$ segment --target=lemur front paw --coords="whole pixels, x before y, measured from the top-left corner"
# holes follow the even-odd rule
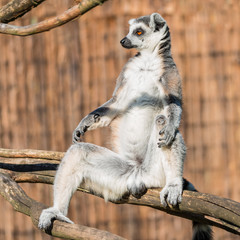
[[[84,136],[84,134],[89,128],[92,125],[100,120],[100,115],[96,113],[94,114],[90,114],[83,118],[75,130],[74,130],[72,138],[73,143],[76,143],[80,141],[82,136]]]
[[[140,199],[147,191],[147,189],[144,183],[140,183],[139,185],[133,184],[132,186],[128,186],[128,190],[130,194],[134,196],[135,198]]]
[[[182,183],[180,184],[173,183],[165,186],[160,193],[160,200],[163,206],[165,207],[169,204],[173,206],[175,206],[180,203],[181,203],[182,199],[182,192],[183,190]]]
[[[167,146],[169,146],[171,144],[175,137],[176,133],[176,129],[173,124],[168,124],[162,128],[159,133],[160,136],[164,136],[160,138],[158,144],[157,142],[158,146],[158,147]]]

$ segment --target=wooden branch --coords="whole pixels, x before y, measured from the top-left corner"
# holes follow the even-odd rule
[[[131,196],[127,199],[114,203],[121,204],[126,203],[130,204],[147,206],[153,208],[163,211],[169,214],[197,221],[218,227],[230,232],[240,235],[240,203],[236,202],[232,200],[218,197],[213,195],[194,192],[184,190],[182,203],[177,207],[174,208],[170,206],[164,207],[160,202],[159,195],[161,189],[149,189],[148,191],[141,199],[137,199]],[[8,174],[11,178],[17,182],[22,182],[43,183],[52,184],[57,166],[64,153],[30,150],[14,150],[0,149],[0,173]],[[89,193],[86,189],[78,189],[78,190]]]
[[[33,8],[37,7],[40,4],[46,0],[13,0],[11,1],[1,8],[0,9],[0,22],[5,23],[9,23],[7,22],[13,21],[18,18],[22,16]]]
[[[47,207],[27,196],[20,186],[7,175],[0,173],[0,194],[12,205],[15,210],[31,217],[33,223],[37,228],[38,224],[38,220],[42,210]],[[80,225],[72,224],[67,223],[55,220],[53,224],[51,231],[45,231],[50,235],[55,236],[60,238],[90,240],[106,239],[121,240],[125,239],[121,237],[110,233],[106,231],[100,230],[93,228]]]
[[[26,36],[36,34],[42,32],[48,31],[59,26],[63,25],[68,22],[73,20],[84,14],[88,11],[97,6],[103,4],[103,3],[108,0],[82,0],[79,4],[69,9],[60,15],[56,17],[51,18],[38,23],[26,26],[19,26],[11,25],[3,23],[0,23],[0,33],[13,35],[22,36]]]
[[[41,150],[23,149],[8,149],[0,148],[0,157],[11,158],[35,158],[52,160],[56,160],[60,161],[63,157],[65,153],[63,152],[47,151]]]

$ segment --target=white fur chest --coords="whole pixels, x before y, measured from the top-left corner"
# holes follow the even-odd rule
[[[119,153],[125,155],[130,159],[134,159],[136,152],[139,156],[144,157],[146,153],[148,137],[151,132],[152,124],[153,124],[156,111],[156,106],[161,106],[154,101],[162,101],[164,96],[164,92],[161,84],[159,80],[162,74],[162,67],[161,60],[158,56],[154,56],[149,54],[150,55],[143,55],[133,58],[126,66],[124,74],[125,83],[124,88],[124,94],[121,99],[126,102],[126,112],[122,116],[118,126],[119,130]],[[144,137],[146,141],[142,141]]]
[[[161,97],[163,94],[163,90],[160,84],[159,83],[160,76],[162,75],[162,67],[161,58],[158,56],[153,55],[155,54],[146,54],[136,57],[134,57],[128,64],[125,71],[124,76],[126,80],[128,91],[131,96],[136,97],[142,94],[148,94],[152,96]]]

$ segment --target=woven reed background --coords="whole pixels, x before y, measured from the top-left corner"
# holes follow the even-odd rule
[[[65,151],[71,143],[71,134],[82,117],[111,97],[116,78],[128,58],[136,52],[123,49],[118,42],[128,32],[128,19],[156,12],[160,12],[167,21],[172,33],[172,51],[183,80],[184,110],[181,129],[188,147],[188,151],[184,175],[201,191],[240,201],[240,186],[239,182],[240,170],[240,2],[236,0],[204,0],[110,0],[102,6],[94,9],[79,19],[49,32],[23,38],[19,37],[0,35],[0,148],[27,148]],[[190,239],[191,233],[191,221],[169,216],[164,213],[144,207],[107,204],[99,198],[76,193],[71,201],[70,218],[77,223],[104,229],[133,240]],[[54,239],[33,228],[29,218],[13,211],[12,207],[0,196],[0,240],[27,240]],[[57,15],[75,3],[71,1],[64,0],[60,1],[47,1],[17,22],[17,24],[25,25]],[[36,200],[49,204],[52,200],[51,186],[39,184],[21,184],[25,191]],[[108,131],[104,129],[88,133],[84,140],[102,145],[108,145]],[[234,235],[214,228],[216,239],[239,239]],[[2,0],[0,6],[8,1]]]

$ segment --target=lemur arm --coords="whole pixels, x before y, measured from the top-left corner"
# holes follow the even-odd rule
[[[74,143],[78,142],[80,140],[81,136],[83,136],[86,131],[93,130],[100,127],[104,127],[109,126],[109,125],[113,119],[117,117],[121,112],[121,110],[119,107],[119,95],[118,93],[120,88],[122,88],[123,78],[123,74],[120,74],[120,75],[117,80],[117,84],[112,98],[101,106],[91,112],[81,120],[76,129],[74,130],[72,139]]]
[[[166,96],[166,104],[164,108],[164,112],[166,113],[168,121],[167,122],[166,126],[160,131],[160,135],[164,133],[164,137],[159,140],[164,142],[166,145],[170,145],[174,139],[177,131],[180,125],[182,110],[182,100],[181,79],[176,68],[174,68],[168,71],[161,77],[161,81],[163,85]]]
[[[104,127],[109,125],[113,119],[117,116],[119,112],[118,109],[114,108],[114,104],[115,102],[114,98],[111,98],[111,99],[90,113],[82,119],[73,133],[73,142],[76,142],[80,140],[81,136],[83,136],[86,131],[93,130],[99,127]]]
[[[168,109],[169,123],[173,125],[175,128],[176,131],[179,128],[181,119],[182,109],[182,102],[180,98],[178,96],[170,95],[168,101],[169,99],[169,104]]]

